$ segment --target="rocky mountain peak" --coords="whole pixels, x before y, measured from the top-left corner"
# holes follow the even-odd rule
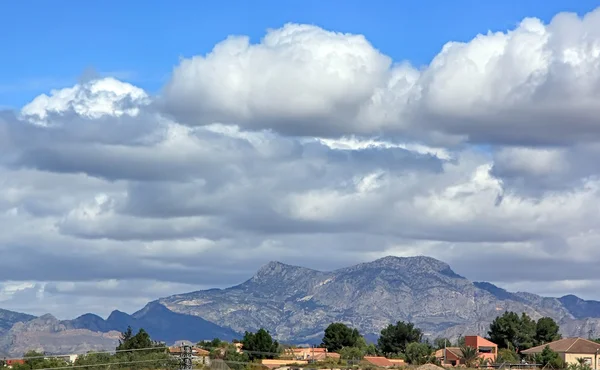
[[[350,269],[356,271],[367,269],[381,269],[401,271],[405,273],[416,274],[441,274],[453,278],[458,278],[463,279],[465,278],[455,273],[448,264],[431,257],[423,256],[405,257],[387,256],[371,262],[363,263],[352,267],[346,270]]]
[[[302,267],[285,264],[277,261],[271,261],[265,265],[260,268],[251,280],[255,282],[265,281],[270,280],[274,278],[279,279],[284,279],[284,280],[297,278],[300,274],[307,273],[319,273],[317,271]]]

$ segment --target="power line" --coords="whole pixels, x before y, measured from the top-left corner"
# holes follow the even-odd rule
[[[108,354],[113,354],[130,352],[145,351],[149,351],[153,350],[158,351],[164,350],[165,352],[169,352],[169,347],[149,347],[133,349],[116,350],[98,351],[88,351],[88,352],[57,354],[51,354],[40,356],[35,356],[13,357],[6,356],[5,358],[11,360],[21,360],[42,359],[57,358],[68,357],[74,355],[80,356],[85,355]],[[276,352],[254,351],[241,349],[240,353],[255,354],[273,356],[289,355],[285,350],[282,352]],[[213,348],[226,350],[226,348],[218,347]]]
[[[56,367],[37,369],[35,370],[52,370],[67,369],[78,368],[91,367],[106,366],[126,364],[145,363],[165,361],[168,361],[165,359],[155,359],[153,360],[145,360],[127,361],[107,363],[98,364],[80,365],[72,365],[68,366]]]

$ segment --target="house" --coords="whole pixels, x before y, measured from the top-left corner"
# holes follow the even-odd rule
[[[286,351],[292,358],[296,360],[317,361],[322,361],[328,358],[340,359],[340,354],[333,352],[328,352],[326,348],[312,347],[307,347],[305,348],[296,348],[290,349]]]
[[[74,364],[77,359],[80,356],[76,354],[70,354],[72,355],[67,355],[53,356],[53,358],[56,358],[61,359],[69,363]]]
[[[25,360],[23,359],[5,359],[5,363],[7,367],[12,368],[14,365],[21,364],[21,365],[25,363]]]
[[[578,364],[580,358],[593,369],[600,369],[600,344],[583,338],[572,337],[570,338],[566,338],[528,349],[521,351],[522,354],[532,356],[542,352],[546,346],[549,346],[551,350],[558,353],[565,364]]]
[[[465,346],[471,347],[477,349],[478,357],[489,362],[494,362],[497,356],[497,352],[498,346],[494,343],[480,336],[465,336]],[[436,351],[435,356],[441,363],[443,365],[455,366],[460,364],[464,364],[464,361],[461,348],[457,347],[445,347],[447,348],[440,349]]]
[[[201,348],[196,347],[192,346],[191,351],[192,349],[192,360],[194,363],[198,363],[206,365],[210,365],[210,352]],[[182,356],[183,348],[179,346],[169,347],[169,353],[173,356],[178,356],[176,357]]]

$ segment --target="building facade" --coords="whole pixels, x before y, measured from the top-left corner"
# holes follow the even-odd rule
[[[579,364],[580,359],[594,370],[600,370],[600,344],[587,339],[573,337],[571,338],[566,338],[525,350],[521,351],[522,354],[532,356],[541,353],[544,349],[547,346],[559,355],[565,364]]]

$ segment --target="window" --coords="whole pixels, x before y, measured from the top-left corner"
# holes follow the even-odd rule
[[[584,360],[584,364],[586,365],[590,365],[591,367],[592,363],[592,358],[590,357],[585,357]]]

